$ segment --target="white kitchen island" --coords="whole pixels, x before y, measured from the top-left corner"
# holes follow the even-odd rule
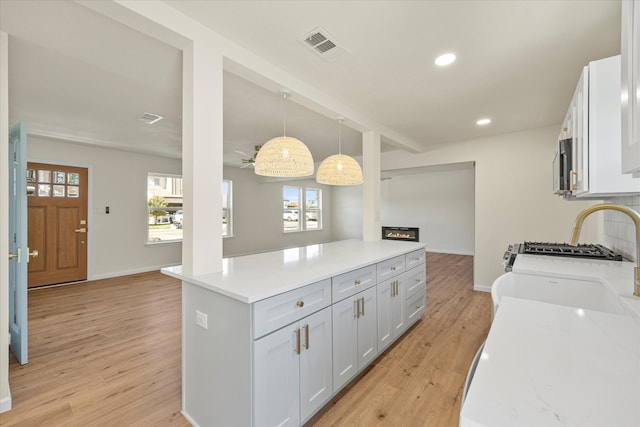
[[[386,240],[371,242],[347,240],[225,259],[222,272],[197,276],[184,275],[180,266],[162,269],[163,273],[182,279],[183,297],[183,378],[183,414],[194,426],[234,426],[300,425],[306,421],[413,324],[426,309],[426,277],[424,244]]]

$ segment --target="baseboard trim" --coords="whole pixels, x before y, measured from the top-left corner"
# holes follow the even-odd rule
[[[0,413],[2,413],[8,411],[12,409],[12,400],[11,395],[9,390],[9,395],[0,399]]]
[[[475,285],[475,283],[473,289],[476,291],[487,292],[491,292],[491,286],[483,285]]]
[[[134,274],[143,273],[160,270],[163,268],[168,267],[174,266],[177,264],[167,264],[163,265],[153,266],[141,268],[112,273],[94,275],[87,280],[98,280],[111,278],[125,276]]]
[[[463,251],[440,249],[427,248],[425,252],[439,253],[448,254],[463,255],[470,256],[474,256],[474,252]]]

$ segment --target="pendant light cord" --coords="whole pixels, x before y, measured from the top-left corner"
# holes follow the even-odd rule
[[[283,115],[283,137],[286,137],[286,105],[287,93],[285,92],[283,92],[283,99],[282,103]]]
[[[339,127],[339,153],[341,156],[341,128],[343,120],[344,119],[340,118],[338,119]]]

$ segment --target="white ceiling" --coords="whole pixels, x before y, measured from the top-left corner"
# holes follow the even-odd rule
[[[582,67],[590,61],[620,53],[620,1],[183,1],[167,1],[167,3],[375,121],[415,142],[425,151],[442,144],[561,123]],[[181,157],[181,52],[71,1],[24,1],[0,0],[0,28],[10,34],[10,121],[26,120],[31,133],[129,150]],[[239,151],[250,154],[256,146],[282,133],[282,102],[278,95],[226,71],[224,78],[224,121],[225,163],[241,165]],[[317,162],[337,151],[338,126],[333,117],[327,117],[295,104],[295,93],[287,105],[287,134],[302,139],[310,148]],[[321,26],[349,51],[329,63],[316,55],[300,41],[301,36]],[[361,153],[360,134],[347,125],[342,127],[343,153],[357,155]],[[432,62],[439,53],[454,51],[459,59],[447,68],[437,68]],[[146,125],[137,119],[145,111],[166,117],[155,125]],[[485,115],[494,121],[481,129],[474,122]]]

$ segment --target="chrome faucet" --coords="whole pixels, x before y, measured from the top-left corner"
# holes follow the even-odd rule
[[[572,235],[570,244],[575,246],[578,240],[583,222],[591,213],[602,210],[612,210],[622,212],[629,216],[635,225],[636,233],[636,266],[634,270],[634,295],[640,298],[640,214],[636,211],[625,206],[606,203],[605,203],[592,206],[580,212],[576,218],[575,224]]]

